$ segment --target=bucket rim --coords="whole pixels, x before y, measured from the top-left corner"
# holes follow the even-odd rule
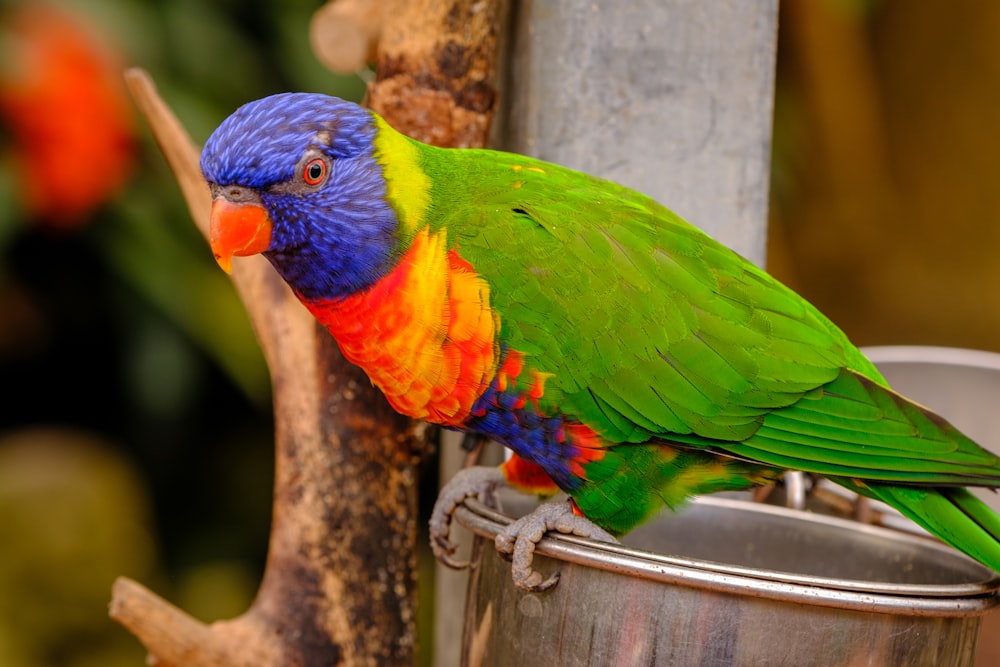
[[[861,347],[861,352],[871,361],[877,365],[902,363],[909,364],[928,364],[938,366],[950,366],[993,371],[1000,371],[1000,353],[990,351],[967,348],[926,345],[878,345]]]
[[[742,595],[830,607],[917,616],[970,616],[983,614],[999,604],[1000,575],[957,551],[929,539],[888,529],[806,511],[726,498],[702,496],[692,499],[691,503],[723,510],[757,512],[791,520],[815,523],[867,533],[879,538],[902,542],[938,552],[939,557],[952,559],[963,567],[981,570],[982,579],[952,584],[899,584],[818,576],[728,564],[722,562],[664,554],[618,544],[611,544],[574,536],[549,533],[536,545],[535,553],[566,562],[658,582]],[[458,524],[479,536],[492,540],[513,518],[488,507],[477,499],[469,498],[455,510],[454,517]]]

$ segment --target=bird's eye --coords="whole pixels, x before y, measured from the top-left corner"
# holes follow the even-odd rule
[[[310,186],[315,186],[320,184],[326,179],[328,170],[327,163],[321,158],[316,158],[311,160],[304,166],[302,174],[304,182]]]

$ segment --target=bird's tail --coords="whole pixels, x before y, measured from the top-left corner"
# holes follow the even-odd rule
[[[862,493],[891,505],[907,517],[943,541],[1000,573],[1000,516],[968,490],[960,487],[909,487],[869,483]]]

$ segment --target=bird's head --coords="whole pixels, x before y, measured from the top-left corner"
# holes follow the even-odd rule
[[[285,93],[248,103],[228,117],[209,138],[201,154],[201,167],[212,193],[210,244],[221,268],[230,271],[232,257],[263,253],[294,289],[307,298],[338,298],[368,287],[390,270],[394,255],[397,218],[386,198],[386,183],[374,149],[376,130],[374,114],[348,101],[317,94]]]

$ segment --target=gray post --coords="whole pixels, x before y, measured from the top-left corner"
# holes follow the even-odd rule
[[[506,93],[511,101],[505,148],[556,162],[614,180],[651,196],[756,263],[764,262],[777,17],[777,0],[644,0],[588,2],[577,0],[522,0],[515,10],[510,83]]]
[[[764,263],[778,0],[514,0],[510,74],[504,95],[510,103],[505,135],[499,147],[534,156],[611,179],[648,194],[758,264]],[[465,577],[438,569],[435,666],[458,666]],[[451,474],[461,456],[452,442],[443,448],[455,462],[442,467],[445,478]]]

